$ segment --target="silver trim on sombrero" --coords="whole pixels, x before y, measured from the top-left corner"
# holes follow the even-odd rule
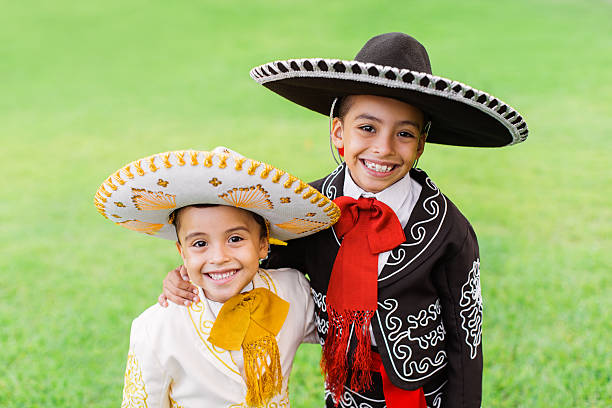
[[[306,58],[304,59],[278,60],[253,68],[250,72],[251,77],[260,84],[287,79],[303,77],[324,78],[359,81],[388,87],[413,90],[442,97],[466,104],[486,113],[504,125],[512,137],[511,145],[524,141],[528,135],[528,127],[521,115],[509,105],[496,97],[460,82],[437,76],[411,70],[354,61],[332,59]],[[412,80],[405,82],[403,78],[408,74],[412,75]],[[311,70],[304,67],[306,61],[312,66]],[[470,98],[463,96],[471,91],[474,95]],[[373,68],[378,75],[369,73]],[[443,84],[444,88],[438,89],[438,84]],[[420,84],[427,78],[427,85]],[[319,64],[323,64],[326,69],[321,68]],[[489,107],[495,101],[494,107]],[[355,73],[356,67],[360,71]]]

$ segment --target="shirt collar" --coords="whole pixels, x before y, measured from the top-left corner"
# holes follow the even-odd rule
[[[387,205],[398,215],[402,206],[405,202],[411,198],[412,194],[412,184],[409,172],[404,177],[385,189],[378,193],[367,192],[357,185],[352,179],[348,166],[346,166],[343,190],[345,196],[351,197],[356,200],[360,197],[373,197]]]

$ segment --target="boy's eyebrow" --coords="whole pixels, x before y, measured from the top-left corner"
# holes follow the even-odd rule
[[[372,115],[365,113],[363,113],[359,115],[354,119],[362,119],[374,121],[382,124],[382,120]],[[402,125],[410,125],[416,127],[419,131],[422,127],[417,123],[413,121],[409,120],[404,120],[397,122],[397,124]]]

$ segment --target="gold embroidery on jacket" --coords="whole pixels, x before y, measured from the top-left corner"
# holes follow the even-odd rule
[[[146,401],[148,396],[146,392],[140,365],[133,351],[131,349],[128,355],[128,360],[124,379],[123,400],[121,408],[138,408],[147,407]]]

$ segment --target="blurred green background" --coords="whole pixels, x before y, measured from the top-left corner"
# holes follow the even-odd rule
[[[471,1],[208,1],[0,1],[0,175],[4,180],[0,195],[0,407],[119,407],[131,320],[157,299],[165,273],[180,262],[173,243],[135,234],[112,225],[95,212],[92,195],[108,174],[131,160],[162,151],[187,148],[207,149],[222,144],[285,169],[309,181],[321,177],[334,167],[328,150],[326,118],[285,101],[249,78],[249,68],[272,60],[299,57],[352,58],[369,36],[399,30],[413,35],[428,47],[434,72],[488,91],[519,109],[532,131],[524,144],[496,150],[428,145],[419,164],[471,220],[481,243],[481,275],[485,309],[483,344],[485,356],[483,407],[608,407],[612,405],[612,263],[612,197],[610,164],[612,121],[612,2],[603,0]],[[319,346],[305,346],[300,351],[290,385],[294,408],[322,406],[322,384],[318,370]]]

